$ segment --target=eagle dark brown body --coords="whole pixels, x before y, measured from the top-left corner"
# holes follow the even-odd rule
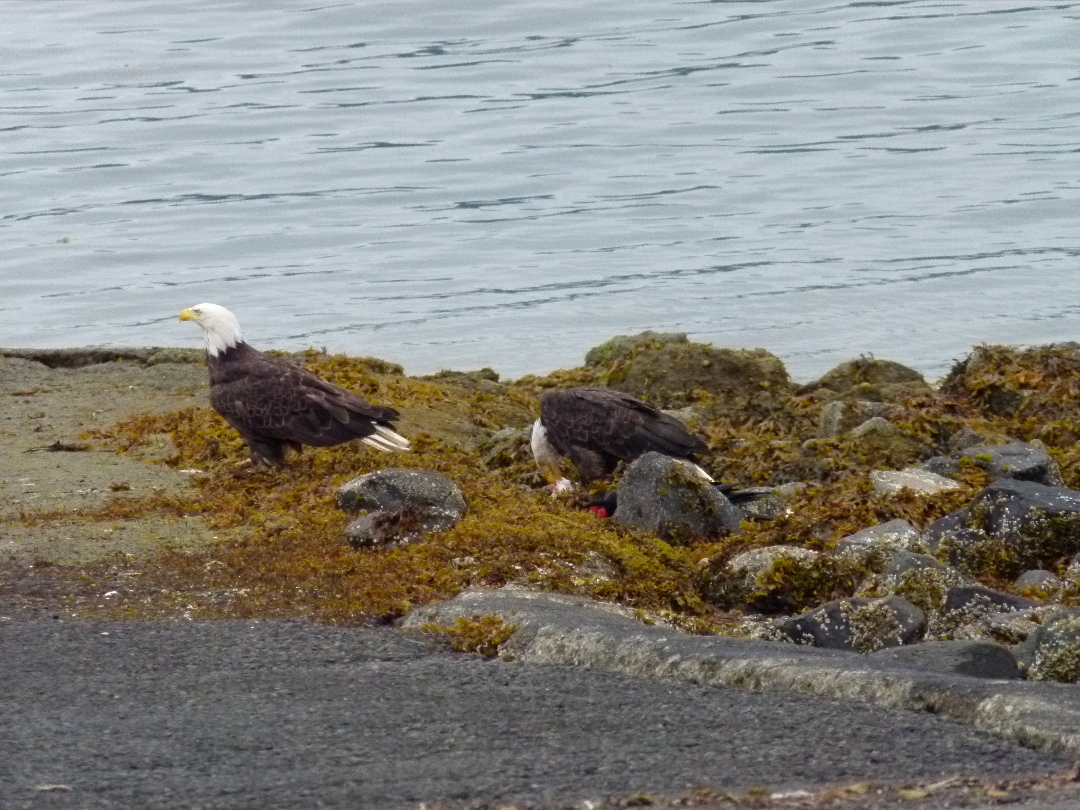
[[[540,422],[546,433],[546,440],[560,455],[570,459],[576,467],[583,484],[611,476],[620,461],[631,461],[648,452],[655,451],[677,458],[687,458],[695,454],[708,452],[707,444],[689,432],[681,421],[629,395],[610,389],[581,387],[545,392],[540,397]]]
[[[286,361],[263,354],[243,342],[216,356],[208,357],[211,405],[238,431],[248,444],[253,460],[276,466],[283,464],[286,445],[298,451],[304,446],[330,446],[375,435],[380,426],[388,428],[400,415],[394,408],[371,405],[361,397],[325,381],[313,374]]]
[[[215,304],[204,303],[180,312],[180,319],[195,321],[202,330],[207,349],[211,404],[241,435],[248,444],[252,461],[277,466],[283,465],[286,446],[298,451],[304,446],[329,446],[358,439],[382,451],[409,450],[409,441],[393,431],[390,424],[400,416],[394,408],[370,404],[358,395],[332,384],[293,364],[257,351],[243,340],[238,322],[231,312]]]

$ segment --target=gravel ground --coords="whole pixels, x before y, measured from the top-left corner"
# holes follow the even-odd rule
[[[4,687],[0,695],[0,794],[4,808],[385,808],[481,803],[584,807],[606,796],[675,795],[697,788],[771,793],[866,781],[936,781],[952,777],[1010,778],[1059,772],[1068,764],[936,716],[785,695],[752,693],[563,668],[510,664],[444,651],[427,640],[389,629],[329,628],[300,623],[95,623],[10,619],[0,624]]]

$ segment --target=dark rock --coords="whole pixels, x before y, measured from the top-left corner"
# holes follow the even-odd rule
[[[979,639],[948,641],[928,641],[901,647],[886,649],[872,653],[873,658],[894,664],[916,668],[983,678],[1004,679],[1022,679],[1023,675],[1012,652],[1004,645]]]
[[[876,589],[878,594],[889,594],[902,596],[933,617],[941,609],[950,588],[959,585],[972,584],[972,580],[957,569],[945,565],[928,555],[903,551],[894,554],[886,565],[880,587]]]
[[[851,435],[855,438],[863,438],[873,434],[881,436],[890,437],[902,435],[901,431],[885,418],[880,416],[874,416],[861,423],[851,431]]]
[[[958,626],[951,630],[950,637],[956,639],[982,639],[996,641],[1010,646],[1022,643],[1040,626],[1047,616],[1061,607],[1053,605],[1043,605],[1038,607],[1005,613],[1000,613],[988,615],[974,622]]]
[[[821,603],[837,593],[853,590],[862,571],[853,563],[798,546],[777,545],[748,550],[724,562],[722,553],[715,561],[709,561],[702,569],[701,592],[704,600],[725,608],[745,606],[762,613],[790,614]],[[716,562],[724,563],[718,570]]]
[[[826,388],[839,393],[844,393],[861,385],[879,385],[900,383],[925,382],[923,377],[919,372],[894,361],[876,359],[872,357],[861,357],[850,361],[845,361],[828,372],[810,386],[817,388]]]
[[[850,400],[838,399],[826,404],[822,410],[819,425],[819,435],[823,437],[839,436],[875,417],[879,417],[887,420],[903,414],[904,407],[896,404],[863,400]]]
[[[1058,558],[1080,551],[1080,491],[1011,479],[1001,479],[980,492],[965,508],[949,514],[929,525],[924,532],[924,540],[932,553],[945,556],[950,563],[975,576],[990,574],[1002,579],[1013,579],[1026,569],[1051,566]]]
[[[939,613],[931,617],[929,631],[930,635],[941,638],[958,638],[960,628],[975,624],[992,616],[1011,613],[1036,607],[1037,603],[1032,600],[1008,594],[977,584],[968,584],[950,588],[947,592]]]
[[[428,533],[450,529],[465,515],[466,505],[461,492],[453,482],[437,472],[390,468],[357,477],[340,488],[337,497],[338,505],[347,512],[369,511],[346,526],[345,534],[354,545],[364,546],[383,545],[405,546]]]
[[[530,444],[532,425],[521,428],[510,427],[499,430],[480,443],[478,449],[485,464],[490,469],[495,469],[508,467],[518,463],[526,463],[532,460],[532,456]]]
[[[828,648],[865,652],[912,643],[920,638],[926,627],[926,617],[923,611],[905,599],[897,596],[880,598],[855,597],[833,601],[795,617],[779,620],[774,623],[776,630],[796,643]]]
[[[932,389],[917,371],[892,361],[875,359],[871,357],[862,357],[843,363],[828,372],[818,380],[800,389],[800,393],[824,390],[836,393],[857,395],[863,399],[890,402],[901,402],[923,394],[932,393]]]
[[[1080,681],[1080,608],[1055,610],[1016,650],[1016,658],[1031,680],[1049,680],[1073,683]]]
[[[819,553],[813,550],[797,546],[776,545],[753,549],[736,555],[727,563],[727,570],[733,576],[741,580],[745,588],[749,591],[761,586],[769,575],[774,573],[778,563],[784,561],[799,566],[809,565],[819,558]]]
[[[921,535],[911,524],[902,519],[896,519],[885,523],[870,527],[842,538],[832,551],[835,556],[852,559],[862,564],[879,568],[894,553],[900,551],[911,551],[916,552],[922,550]]]
[[[1071,585],[1076,585],[1080,584],[1080,551],[1071,557],[1068,565],[1063,573],[1064,580]]]
[[[1016,441],[1005,444],[980,444],[967,447],[961,453],[961,457],[975,462],[986,469],[994,478],[1008,478],[1034,482],[1059,487],[1064,485],[1064,480],[1056,464],[1044,448],[1034,444]]]
[[[744,513],[733,505],[690,464],[656,452],[648,452],[629,465],[618,487],[618,505],[613,517],[618,523],[655,533],[669,542],[684,543],[695,537],[714,537],[739,532]]]
[[[1065,583],[1050,571],[1042,569],[1035,569],[1023,572],[1014,582],[1014,587],[1036,593],[1043,596],[1048,596],[1061,590]]]
[[[499,374],[492,369],[486,367],[478,370],[468,371],[442,370],[434,374],[421,377],[419,378],[439,382],[456,384],[468,390],[489,393],[503,391],[503,386],[499,384]]]
[[[967,611],[976,610],[986,613],[997,613],[1015,611],[1037,606],[1036,602],[1028,598],[1005,593],[980,585],[966,585],[949,588],[943,607],[944,611]]]
[[[973,429],[969,427],[964,427],[950,438],[948,444],[951,451],[956,452],[964,450],[969,447],[980,444],[984,442],[983,437]]]
[[[951,478],[959,475],[962,470],[962,466],[957,460],[947,456],[935,456],[921,463],[918,467],[928,472],[931,472],[941,476]]]
[[[884,572],[886,578],[898,579],[910,572],[926,570],[947,571],[949,567],[940,562],[930,555],[908,551],[899,551],[891,556]],[[956,576],[962,580],[968,579],[956,571]]]
[[[790,510],[786,503],[785,499],[772,488],[766,487],[746,487],[725,494],[744,514],[745,519],[760,520],[773,520],[788,514]]]
[[[618,335],[591,349],[586,353],[584,361],[587,366],[598,367],[608,366],[625,357],[643,344],[647,344],[658,347],[670,344],[684,344],[689,343],[687,333],[660,333],[651,330],[647,330],[635,335]]]

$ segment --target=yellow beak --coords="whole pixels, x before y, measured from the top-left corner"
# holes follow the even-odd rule
[[[197,314],[193,308],[188,308],[179,313],[178,318],[182,321],[197,321],[198,317]]]

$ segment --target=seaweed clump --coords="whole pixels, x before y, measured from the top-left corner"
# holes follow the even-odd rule
[[[444,637],[453,651],[472,652],[491,658],[497,656],[501,645],[510,639],[520,626],[505,622],[501,617],[493,615],[482,615],[473,617],[461,617],[448,627],[434,622],[425,623],[418,628],[419,632]]]
[[[434,432],[410,432],[414,450],[389,457],[355,443],[312,450],[290,457],[284,469],[236,469],[247,454],[240,437],[209,408],[191,408],[163,416],[145,415],[124,422],[97,438],[110,440],[119,450],[137,453],[142,442],[166,433],[176,450],[168,465],[197,471],[191,501],[214,529],[240,529],[241,538],[221,543],[204,553],[167,553],[147,567],[140,591],[120,603],[114,612],[136,616],[171,615],[180,600],[188,615],[209,617],[304,616],[333,623],[364,623],[390,621],[415,606],[452,596],[468,586],[497,587],[511,582],[624,603],[651,613],[673,617],[692,629],[706,628],[711,611],[693,587],[693,573],[703,549],[678,549],[645,532],[630,530],[520,484],[523,463],[490,470],[477,449],[490,430],[476,423],[491,420],[522,424],[533,419],[523,396],[510,390],[500,397],[485,386],[467,389],[451,381],[419,380],[373,370],[368,362],[309,352],[303,362],[321,376],[400,409],[407,418],[431,413]],[[334,501],[338,487],[355,477],[389,465],[440,472],[459,484],[470,510],[458,525],[406,547],[357,552],[341,537],[346,518]],[[168,580],[169,599],[157,594],[154,583]],[[582,576],[600,558],[604,575]]]
[[[178,606],[196,616],[305,616],[337,624],[391,621],[415,606],[455,595],[467,586],[497,587],[509,583],[618,602],[696,632],[714,632],[730,625],[730,608],[794,611],[856,593],[871,573],[831,561],[808,567],[779,567],[757,593],[716,596],[705,575],[745,550],[781,544],[828,553],[843,536],[900,517],[919,528],[966,505],[991,479],[977,464],[965,464],[958,476],[959,489],[928,496],[877,494],[868,479],[870,470],[897,469],[952,451],[955,437],[971,431],[986,441],[1008,438],[1043,441],[1069,483],[1080,481],[1080,429],[1073,417],[1080,402],[1080,347],[1023,350],[981,346],[949,375],[938,391],[893,365],[862,364],[797,391],[775,357],[749,353],[751,385],[733,393],[705,384],[726,363],[727,351],[688,342],[684,336],[645,336],[607,345],[587,366],[505,383],[486,371],[411,379],[390,363],[307,352],[299,359],[319,375],[403,412],[402,429],[413,440],[414,451],[389,458],[357,444],[305,451],[279,470],[235,470],[247,453],[240,438],[208,407],[131,419],[98,436],[135,455],[148,443],[167,435],[170,451],[160,463],[198,471],[190,498],[176,503],[127,502],[123,508],[199,514],[216,529],[235,529],[241,535],[202,553],[166,552],[142,573],[143,585],[113,611],[132,616],[175,615]],[[548,388],[606,384],[627,389],[659,405],[690,405],[713,452],[701,462],[716,479],[761,485],[800,484],[788,497],[789,513],[770,521],[746,523],[740,533],[719,538],[688,534],[675,546],[650,533],[607,522],[536,488],[540,482],[527,452],[527,425],[536,417],[536,396]],[[470,512],[457,526],[404,548],[354,550],[341,538],[346,516],[335,506],[336,489],[348,479],[389,465],[440,472],[459,484]],[[849,433],[821,438],[819,431],[821,408],[838,397],[885,397],[898,408],[889,420],[905,441],[877,442]],[[979,569],[986,583],[1005,590],[1015,561],[989,561]],[[940,599],[936,593],[909,594],[929,609]]]

